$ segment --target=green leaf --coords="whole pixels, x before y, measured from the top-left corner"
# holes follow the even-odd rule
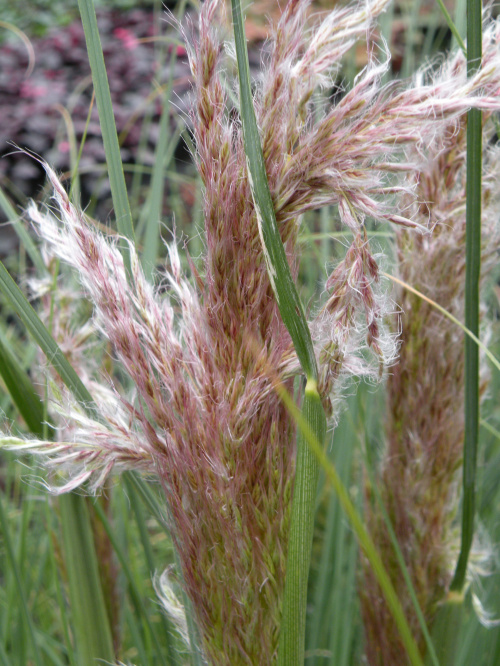
[[[319,472],[319,463],[301,430],[297,442],[297,453],[296,470],[288,548],[285,592],[278,658],[278,665],[286,666],[304,663],[306,614],[308,581],[314,525],[315,506]],[[310,391],[306,389],[303,407],[303,418],[307,422],[317,441],[323,442],[326,434],[326,422],[323,407],[317,391]]]
[[[245,149],[247,160],[247,173],[249,180],[269,278],[277,301],[281,316],[290,334],[300,363],[308,379],[317,379],[317,366],[311,337],[303,308],[290,270],[277,224],[266,172],[263,154],[253,104],[251,91],[248,59],[241,6],[239,0],[232,0],[232,6],[240,89],[240,109],[242,118]]]
[[[0,262],[0,289],[12,307],[65,384],[92,417],[97,418],[98,411],[93,399],[76,372],[66,358],[61,350],[6,269],[2,262]]]
[[[473,109],[468,112],[467,133],[466,195],[466,264],[465,287],[465,325],[477,338],[479,335],[479,294],[481,255],[482,153],[482,115],[479,110]],[[479,348],[469,336],[465,337],[465,430],[463,474],[462,529],[460,552],[453,580],[450,587],[451,591],[462,591],[466,582],[467,565],[474,534],[476,468],[479,427]],[[482,0],[467,0],[467,65],[468,75],[472,76],[481,65],[482,51]]]
[[[349,493],[342,481],[335,467],[328,458],[324,450],[323,443],[319,440],[283,385],[276,382],[275,387],[283,402],[295,420],[300,431],[318,462],[325,471],[327,477],[337,495],[342,508],[358,540],[359,544],[370,564],[391,612],[406,650],[410,663],[414,666],[423,666],[423,662],[393,585],[376,548],[370,536],[363,523],[363,519],[359,514],[350,498]],[[293,662],[282,662],[288,666]]]
[[[71,600],[72,624],[75,638],[78,666],[95,666],[97,659],[115,664],[115,658],[111,633],[99,575],[99,571],[89,513],[85,499],[74,494],[70,493],[59,498],[59,503],[61,514],[63,545]]]
[[[44,409],[39,395],[34,388],[31,382],[26,374],[23,370],[18,360],[8,345],[6,339],[0,338],[0,374],[16,407],[26,423],[31,432],[40,437],[44,436]]]
[[[317,385],[318,370],[311,336],[301,302],[290,270],[278,227],[271,197],[251,93],[249,69],[241,5],[239,0],[232,0],[232,7],[240,88],[240,110],[242,118],[247,170],[268,275],[282,319],[292,339],[297,356],[307,378],[304,403],[304,416],[318,441],[324,442],[326,428],[326,420]],[[282,622],[278,655],[278,664],[285,666],[302,666],[304,661],[307,588],[311,554],[318,472],[318,466],[305,440],[299,436],[297,444],[297,459],[287,563]]]
[[[23,621],[28,629],[29,634],[34,657],[34,662],[36,666],[42,666],[42,663],[39,649],[31,616],[28,608],[26,591],[23,582],[21,574],[14,555],[14,550],[10,533],[1,498],[0,499],[0,531],[3,536],[3,543],[7,556],[7,560],[14,574],[17,592],[17,600],[20,606]]]
[[[78,0],[91,69],[107,164],[114,209],[118,230],[121,235],[130,241],[134,242],[134,231],[132,217],[127,192],[110,92],[101,43],[99,35],[94,5],[92,0]],[[122,248],[126,265],[129,269],[128,246],[123,243]]]
[[[23,245],[27,253],[40,275],[46,274],[47,270],[40,254],[30,235],[21,222],[20,217],[0,187],[0,206],[6,215],[7,219],[12,225],[15,231]]]

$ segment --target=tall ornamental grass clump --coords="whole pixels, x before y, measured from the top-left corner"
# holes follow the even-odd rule
[[[240,103],[230,94],[235,53],[223,2],[208,0],[201,6],[198,23],[184,28],[193,81],[194,158],[203,183],[204,251],[199,265],[189,259],[189,275],[184,272],[175,242],[168,244],[168,258],[156,287],[147,280],[131,236],[121,243],[100,233],[69,197],[51,167],[44,165],[54,193],[54,209],[30,206],[28,212],[49,261],[55,256],[76,271],[94,310],[89,332],[106,340],[117,363],[135,387],[132,394],[121,392],[119,381],[82,353],[73,358],[90,395],[75,397],[65,383],[51,379],[50,417],[57,427],[55,440],[21,440],[4,435],[3,445],[40,455],[52,474],[47,483],[55,494],[82,488],[98,492],[111,474],[131,469],[162,486],[165,512],[179,560],[180,574],[198,633],[200,659],[215,665],[303,663],[303,637],[299,636],[306,604],[295,610],[292,590],[297,562],[302,563],[300,597],[304,597],[313,527],[309,526],[304,544],[296,546],[294,522],[313,515],[316,472],[311,468],[308,493],[304,493],[300,442],[296,471],[295,441],[297,424],[282,400],[285,391],[318,400],[318,423],[324,410],[334,426],[345,378],[354,375],[379,376],[384,365],[395,363],[397,340],[384,318],[396,308],[387,295],[364,225],[367,218],[396,225],[400,246],[430,247],[432,230],[442,231],[425,186],[430,149],[438,162],[460,146],[463,115],[471,106],[492,112],[500,108],[500,26],[490,21],[485,36],[483,67],[467,79],[465,58],[461,52],[446,59],[437,72],[426,69],[405,84],[381,85],[389,66],[388,55],[376,38],[376,19],[388,4],[383,0],[349,5],[321,17],[310,17],[307,0],[290,0],[272,34],[252,98],[242,76],[242,40],[236,46],[241,87]],[[297,239],[303,212],[334,204],[351,239],[348,249],[326,281],[323,302],[308,311],[311,360],[305,389],[294,379],[303,377],[304,359],[298,327],[305,318],[299,299],[288,311],[282,281],[297,279],[300,257]],[[330,89],[340,70],[342,57],[363,37],[368,40],[368,63],[351,88],[323,107],[314,103],[316,89]],[[183,629],[186,620],[173,600],[167,574],[158,586],[166,607]],[[272,215],[267,219],[254,169],[261,155]],[[279,270],[272,251],[279,247],[286,260]],[[251,128],[248,104],[254,105],[258,133]],[[75,347],[85,343],[83,330]],[[315,433],[323,445],[321,427]]]
[[[392,525],[421,609],[428,625],[432,625],[449,592],[459,546],[455,522],[460,488],[458,477],[463,455],[464,423],[462,406],[464,399],[464,368],[463,337],[459,328],[421,296],[399,287],[397,300],[401,307],[401,344],[398,361],[391,370],[387,382],[386,448],[380,463],[380,478],[374,481],[377,487],[376,493],[371,480],[367,482],[367,524],[405,608],[405,613],[424,652],[425,642],[413,600],[406,590],[406,585],[380,505],[375,499],[378,492]],[[464,320],[466,202],[465,187],[465,121],[444,128],[440,151],[428,150],[415,182],[419,202],[413,205],[413,220],[432,220],[432,234],[420,237],[400,229],[396,233],[398,279],[429,296],[459,321]],[[360,587],[369,664],[400,664],[402,646],[395,626],[368,564]],[[483,284],[496,262],[499,233],[497,215],[498,203],[499,152],[490,134],[496,131],[491,119],[485,118],[485,139],[481,260]],[[478,542],[469,580],[475,571],[487,570],[492,553]],[[481,383],[481,394],[485,393],[488,381],[485,375]]]

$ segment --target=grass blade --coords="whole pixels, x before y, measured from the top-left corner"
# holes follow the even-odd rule
[[[282,241],[279,232],[268,182],[259,134],[256,121],[251,92],[248,60],[241,7],[239,0],[232,0],[232,6],[240,89],[240,99],[245,149],[247,160],[247,173],[250,183],[267,270],[283,321],[288,329],[301,365],[308,379],[317,379],[317,367],[311,338],[303,307],[290,271]]]
[[[9,564],[14,574],[18,596],[17,600],[20,604],[23,619],[29,633],[33,650],[34,662],[36,666],[42,666],[41,658],[36,638],[33,624],[27,603],[27,596],[25,592],[20,571],[17,564],[6,518],[1,497],[0,498],[0,530],[3,535],[3,540],[6,551]]]
[[[71,493],[59,498],[62,525],[63,545],[67,570],[73,620],[72,625],[75,637],[78,666],[93,666],[97,659],[115,663],[115,658],[112,637],[101,585],[89,513],[85,499]]]
[[[429,631],[407,567],[404,558],[403,554],[399,545],[395,531],[385,507],[377,485],[374,481],[372,472],[370,478],[372,492],[374,492],[376,501],[381,513],[391,541],[401,573],[403,577],[417,617],[426,643],[427,651],[427,661],[430,666],[440,666],[440,662],[437,655],[433,640]],[[440,634],[436,634],[436,643],[439,635]]]
[[[177,140],[176,136],[170,136],[169,127],[171,106],[170,101],[173,88],[175,65],[177,61],[177,49],[173,48],[171,54],[169,66],[169,78],[163,94],[163,109],[160,121],[159,135],[156,147],[151,185],[145,207],[148,217],[144,241],[143,260],[144,270],[147,278],[152,281],[155,263],[157,258],[160,241],[160,224],[165,181],[165,176],[164,172],[173,154]],[[176,12],[179,21],[185,10],[186,0],[181,0]]]
[[[418,296],[433,306],[438,311],[460,328],[465,334],[488,358],[496,369],[500,372],[500,362],[484,343],[461,322],[444,308],[424,294],[417,290],[407,283],[387,273],[383,272],[381,274],[388,278],[392,281]]]
[[[46,274],[47,270],[40,254],[35,244],[30,235],[20,221],[20,217],[1,188],[0,189],[0,207],[4,212],[8,220],[12,225],[30,258],[40,275]]]
[[[323,469],[337,496],[344,512],[373,570],[399,631],[410,662],[414,666],[423,666],[423,662],[398,598],[381,558],[369,534],[364,526],[363,521],[350,498],[348,490],[342,482],[335,467],[328,458],[321,443],[316,437],[310,426],[283,385],[276,381],[275,388],[296,422],[298,427],[314,455]]]
[[[132,217],[127,192],[111,98],[109,86],[101,43],[99,35],[95,10],[92,0],[78,0],[92,74],[107,164],[114,209],[119,233],[130,241],[134,241],[134,231]],[[128,256],[128,247],[123,244],[124,256],[127,266]]]
[[[128,584],[132,601],[138,617],[143,619],[146,626],[151,636],[156,649],[156,663],[167,666],[168,662],[164,658],[158,638],[150,620],[142,598],[136,584],[130,567],[128,563],[126,555],[115,536],[103,509],[96,500],[93,505],[98,517],[101,522],[115,552]],[[140,626],[140,622],[136,623]]]
[[[8,390],[13,402],[26,423],[31,432],[38,436],[42,437],[44,433],[44,411],[42,403],[38,394],[27,376],[23,371],[19,362],[4,340],[0,337],[0,374]]]
[[[264,161],[251,92],[248,56],[240,0],[232,0],[232,7],[240,90],[240,107],[248,174],[267,271],[282,319],[291,336],[297,356],[307,378],[304,402],[304,416],[318,441],[324,442],[326,430],[326,419],[318,391],[317,384],[318,371],[311,337],[304,311],[290,270],[277,224]],[[297,457],[283,606],[283,610],[278,657],[278,663],[282,666],[302,666],[304,661],[305,639],[305,623],[307,599],[307,586],[311,555],[316,493],[319,470],[318,463],[305,441],[300,435],[297,441]]]
[[[453,21],[445,5],[443,0],[437,0],[439,7],[452,34],[455,41],[465,55],[467,55],[467,50],[464,42],[462,38],[459,30]]]
[[[141,502],[133,485],[126,478],[125,485],[130,502],[134,515],[136,524],[139,531],[139,536],[142,546],[144,555],[150,575],[153,576],[155,572],[155,565],[154,561],[151,541],[148,533],[148,529],[143,511],[143,507]],[[161,612],[161,630],[163,634],[171,664],[177,666],[178,662],[176,653],[172,643],[172,637],[175,632],[175,628],[171,624],[167,617],[166,613]]]
[[[154,494],[144,481],[134,473],[126,472],[124,475],[127,482],[134,488],[141,499],[154,517],[170,538],[170,534],[167,528],[166,519],[163,513],[163,509],[159,505]],[[197,647],[199,644],[197,628],[194,618],[191,602],[185,591],[185,586],[181,584],[182,598],[186,616],[189,637],[191,649],[191,662],[193,666],[202,666],[203,660]],[[182,580],[182,571],[177,549],[173,547],[177,576]]]
[[[75,495],[70,495],[59,499],[65,556],[65,563],[69,581],[71,608],[74,620],[73,624],[79,659],[78,663],[82,666],[94,663],[96,658],[114,661],[114,650],[99,577],[93,537],[87,508],[84,499]],[[0,345],[0,371],[13,400],[33,433],[39,435],[44,432],[44,410],[34,388],[15,357],[7,347]],[[9,558],[18,586],[23,611],[36,654],[36,664],[41,663],[38,657],[38,650],[22,590],[21,579],[13,554],[9,552]],[[5,539],[7,539],[7,526],[2,513],[1,520]]]
[[[465,287],[465,325],[477,338],[479,334],[479,290],[481,255],[482,149],[482,114],[478,109],[471,109],[468,114],[467,130],[466,219],[466,264]],[[467,565],[473,538],[475,507],[475,488],[479,423],[479,347],[467,336],[465,342],[465,429],[463,479],[462,525],[461,549],[453,579],[450,588],[453,592],[463,590],[466,580]],[[468,75],[472,76],[481,65],[482,49],[482,4],[480,0],[467,0],[467,65]]]
[[[278,662],[281,666],[304,663],[307,592],[314,524],[316,494],[319,474],[319,463],[306,438],[301,432],[298,436],[296,470],[288,548],[286,578]],[[309,392],[306,387],[303,408],[303,417],[314,433],[317,441],[323,442],[326,434],[326,422],[322,404],[317,391]]]
[[[45,504],[45,520],[48,528],[50,568],[55,584],[55,596],[61,619],[62,628],[62,632],[67,651],[67,655],[69,666],[77,666],[76,656],[71,641],[68,615],[63,592],[61,578],[59,575],[59,565],[56,558],[54,531],[54,513],[48,501]]]
[[[358,614],[356,606],[356,573],[358,561],[358,546],[349,525],[345,519],[336,494],[325,487],[322,491],[323,497],[328,492],[328,506],[322,538],[321,551],[311,602],[312,611],[308,616],[308,628],[306,632],[306,663],[312,666],[349,666],[353,663],[358,663],[353,657]],[[328,444],[328,453],[344,484],[348,487],[356,486],[354,453],[357,447],[357,439],[351,417],[357,413],[359,396],[349,398],[349,406],[342,416],[333,433],[332,440]],[[362,493],[357,497],[357,504],[362,504]]]
[[[0,262],[0,289],[12,307],[65,384],[90,415],[96,418],[97,414],[97,408],[92,397],[67,359],[38,316],[22,292],[8,272],[2,262]]]

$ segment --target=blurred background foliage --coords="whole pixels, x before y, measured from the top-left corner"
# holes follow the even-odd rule
[[[62,28],[79,19],[79,15],[77,3],[64,0],[30,0],[29,5],[11,0],[3,0],[0,4],[0,14],[2,21],[8,22],[14,25],[31,37],[44,37],[48,31],[57,28]],[[95,0],[95,8],[117,11],[128,11],[138,8],[152,9],[155,5],[155,0],[107,0]],[[2,34],[2,40],[6,37]]]

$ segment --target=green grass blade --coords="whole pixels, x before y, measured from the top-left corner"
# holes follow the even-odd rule
[[[164,172],[173,155],[178,137],[170,136],[169,127],[171,106],[170,101],[173,88],[175,68],[177,60],[177,48],[172,48],[169,66],[169,78],[163,94],[163,109],[160,121],[159,137],[156,147],[152,179],[148,199],[145,206],[148,216],[142,257],[144,269],[147,278],[151,281],[159,250],[161,213],[164,192],[165,176]],[[176,16],[180,21],[185,10],[186,0],[181,0],[176,11]]]
[[[77,666],[76,656],[71,642],[68,615],[63,595],[62,582],[59,573],[59,568],[56,557],[53,534],[54,513],[47,500],[45,503],[45,518],[48,529],[50,549],[49,554],[51,571],[55,582],[55,595],[61,618],[62,630],[67,651],[68,659],[70,666]]]
[[[427,651],[427,660],[428,666],[440,666],[440,662],[436,653],[435,646],[428,628],[411,579],[410,574],[406,565],[403,554],[399,545],[395,531],[385,507],[377,485],[371,473],[370,475],[371,488],[375,496],[378,507],[380,510],[392,544],[400,570],[406,584],[409,596],[411,600],[426,643]],[[438,639],[439,634],[436,634],[436,644]]]
[[[356,621],[357,615],[356,594],[358,579],[358,570],[357,566],[359,562],[356,539],[352,539],[348,545],[345,560],[348,565],[338,572],[336,580],[342,575],[342,587],[338,590],[330,589],[330,602],[338,608],[338,616],[345,616],[336,633],[331,632],[329,648],[332,655],[339,655],[330,659],[329,666],[351,666],[352,663],[361,663],[361,658],[354,662],[352,656],[353,646],[360,643],[361,633]],[[344,526],[344,534],[348,533],[348,526]],[[357,503],[362,504],[361,496]],[[331,617],[337,617],[333,613]]]
[[[462,636],[467,615],[466,602],[463,594],[452,592],[448,594],[444,603],[440,605],[433,620],[432,629],[432,634],[436,648],[435,661],[442,666],[456,666],[459,649],[459,645]],[[430,660],[428,659],[428,664],[430,665]]]
[[[467,50],[458,28],[453,21],[445,5],[443,0],[437,0],[440,9],[453,36],[453,38],[465,55],[467,55]]]
[[[466,35],[466,24],[467,0],[456,0],[454,7],[454,24],[457,30],[460,35]],[[453,49],[457,47],[458,42],[455,36],[451,46]]]
[[[155,566],[151,541],[149,537],[148,530],[142,504],[139,500],[139,498],[134,486],[130,483],[128,479],[125,479],[125,484],[137,527],[139,531],[139,535],[148,570],[152,577],[155,572]],[[162,611],[161,616],[162,631],[167,647],[167,651],[169,655],[171,664],[177,666],[178,662],[177,655],[172,643],[171,636],[175,633],[175,629],[167,618],[166,614]]]
[[[465,325],[477,338],[479,334],[479,297],[481,250],[481,216],[482,188],[481,184],[482,164],[482,115],[479,110],[473,109],[468,112],[467,133],[466,195],[466,264],[465,287]],[[462,526],[461,549],[450,590],[461,591],[465,585],[468,559],[473,540],[475,507],[475,489],[479,424],[479,347],[467,336],[465,340],[465,425],[463,479]],[[482,4],[480,0],[469,0],[467,4],[467,63],[468,75],[472,76],[480,67],[482,54]]]
[[[137,654],[136,659],[141,666],[149,666],[146,649],[143,643],[142,637],[139,631],[139,627],[136,621],[136,618],[129,607],[127,605],[124,610],[124,623],[130,633],[131,641]]]
[[[304,663],[306,615],[304,611],[307,604],[307,587],[311,556],[311,548],[314,526],[315,504],[319,470],[319,463],[305,437],[300,433],[297,442],[297,456],[295,481],[288,548],[285,592],[278,658],[278,665],[285,666]],[[317,440],[323,442],[326,434],[326,422],[323,408],[317,391],[310,391],[306,388],[302,415],[309,425]]]
[[[249,68],[241,6],[239,0],[232,0],[232,6],[240,89],[240,100],[247,165],[247,172],[250,184],[268,273],[283,321],[288,329],[301,365],[308,379],[317,379],[317,367],[310,333],[302,304],[292,277],[277,224],[271,194],[269,188],[260,139],[253,105],[250,82]]]
[[[0,289],[16,313],[65,384],[88,413],[96,419],[97,413],[97,408],[90,394],[71,365],[67,360],[59,347],[39,318],[24,295],[6,269],[2,262],[0,262]]]
[[[317,440],[323,443],[326,430],[326,419],[317,388],[318,371],[311,337],[304,311],[290,270],[277,224],[264,161],[251,92],[248,56],[240,0],[232,0],[232,8],[240,89],[240,111],[242,120],[247,169],[267,271],[282,319],[292,339],[297,356],[307,378],[304,402],[304,415]],[[307,588],[312,545],[316,492],[319,468],[306,440],[299,436],[297,442],[297,458],[287,562],[282,622],[278,655],[278,664],[285,666],[302,666],[304,661]]]
[[[357,622],[356,603],[356,574],[358,559],[358,550],[357,543],[348,524],[345,520],[336,494],[329,489],[328,505],[322,537],[321,551],[311,599],[312,611],[308,616],[308,626],[306,632],[306,663],[312,666],[326,666],[330,664],[337,666],[349,666],[352,662],[352,650]],[[345,485],[352,488],[357,480],[353,478],[354,464],[354,453],[356,449],[356,437],[350,419],[351,413],[356,411],[357,399],[349,399],[348,411],[343,414],[333,433],[332,441],[328,446],[329,455]],[[324,650],[328,650],[330,656],[326,659]],[[359,493],[358,504],[362,499],[363,494]]]
[[[79,167],[88,132],[95,99],[95,93],[94,91],[89,106],[83,133],[75,160],[71,167],[71,177],[70,181],[71,183],[68,198],[73,201],[76,199],[77,204],[81,206],[80,195],[81,188],[80,185],[80,176]],[[73,198],[73,193],[75,193],[75,198]]]
[[[144,246],[142,254],[142,263],[147,280],[152,281],[160,243],[160,235],[161,215],[165,183],[164,173],[169,145],[169,131],[170,111],[169,100],[171,88],[167,86],[163,100],[163,110],[160,122],[159,140],[156,147],[152,179],[148,199],[145,203],[145,209],[147,213],[146,228],[144,239]]]
[[[92,74],[98,111],[107,163],[114,209],[119,233],[130,241],[134,241],[134,231],[132,217],[127,192],[111,98],[101,43],[99,35],[95,10],[92,0],[78,0]],[[126,260],[128,259],[126,246],[124,246]]]
[[[154,494],[144,481],[134,473],[125,473],[126,481],[130,483],[137,492],[139,496],[156,520],[170,538],[170,534],[167,527],[166,518]],[[185,586],[181,585],[183,604],[186,616],[189,637],[191,649],[191,662],[193,666],[202,666],[203,660],[198,649],[199,642],[197,629],[190,600],[185,592]],[[174,546],[174,552],[176,571],[178,577],[182,580],[182,570],[179,557],[176,549]]]
[[[59,498],[61,515],[63,543],[71,601],[72,625],[75,636],[77,656],[79,666],[95,666],[97,659],[115,663],[113,643],[103,595],[89,514],[85,499],[73,494],[68,494]]]
[[[488,358],[496,369],[500,372],[500,361],[476,335],[469,330],[466,326],[439,304],[411,286],[407,283],[389,274],[382,272],[381,274],[393,281],[412,293],[418,296],[434,307],[438,311],[461,329],[465,334]]]
[[[82,498],[72,495],[60,499],[63,540],[65,545],[66,567],[70,584],[71,607],[74,618],[73,624],[79,657],[79,666],[86,666],[94,663],[96,657],[112,661],[114,657],[112,641],[99,578],[94,571],[97,567],[94,543],[87,509]],[[88,410],[92,411],[92,399],[80,379],[5,268],[0,261],[0,288],[63,380],[77,394]],[[22,372],[16,377],[16,373],[20,369],[13,361],[12,357],[6,357],[8,361],[9,381],[17,382],[18,386],[26,388],[26,395],[19,398],[15,391],[13,396],[23,413],[30,402],[35,403],[35,390],[26,386],[27,379]],[[35,413],[30,417],[30,423],[37,433],[43,422],[43,413],[35,406]],[[35,417],[41,420],[37,423],[31,423]]]
[[[156,659],[155,664],[161,664],[164,666],[168,666],[168,661],[165,660],[162,649],[155,631],[151,623],[146,609],[140,593],[135,583],[135,581],[128,563],[126,555],[117,540],[115,536],[103,509],[97,501],[93,505],[98,517],[101,522],[114,550],[128,584],[132,601],[135,607],[137,616],[143,619],[152,638],[156,651]]]
[[[350,498],[348,490],[342,482],[335,467],[328,458],[323,446],[317,438],[306,420],[283,385],[276,382],[275,387],[283,402],[295,420],[298,427],[321,466],[325,471],[327,477],[337,495],[339,501],[346,516],[349,521],[361,547],[372,568],[394,619],[412,666],[423,666],[423,662],[398,598],[381,558],[369,534],[364,526],[363,521]]]
[[[61,106],[58,110],[62,117],[65,126],[67,139],[69,150],[70,173],[72,174],[70,181],[70,192],[73,199],[79,206],[81,202],[81,197],[80,180],[78,172],[78,160],[79,160],[75,128],[71,114],[67,107]]]
[[[0,642],[0,665],[3,666],[11,666],[12,662],[9,657],[8,657],[2,644]]]
[[[73,625],[79,658],[78,662],[79,666],[86,666],[95,663],[96,658],[114,660],[114,654],[109,623],[106,613],[99,576],[95,574],[93,567],[97,570],[97,562],[92,531],[84,498],[73,495],[60,498],[62,532],[66,558],[65,563],[69,581],[71,608],[74,620]],[[34,388],[12,353],[4,346],[0,345],[2,375],[16,405],[34,434],[41,435],[44,431],[44,410]],[[25,312],[31,319],[33,327],[53,343],[70,369],[74,372],[47,331],[34,312],[30,313],[25,306]],[[24,295],[19,290],[19,304],[30,307],[28,302],[23,303]],[[11,564],[17,580],[19,578],[15,562],[12,558]],[[3,271],[10,277],[0,263],[0,277]],[[14,295],[18,289],[14,282],[15,289],[11,287]]]
[[[3,335],[0,339],[0,374],[15,405],[31,432],[42,438],[44,431],[44,410],[40,397],[34,388],[11,349],[7,346],[6,341],[2,339]]]
[[[403,79],[410,77],[416,68],[416,62],[417,56],[416,52],[419,17],[421,13],[422,0],[415,0],[413,2],[403,5],[402,10],[406,27],[405,31],[403,60],[401,66],[401,75]]]
[[[0,189],[0,207],[13,227],[40,276],[47,273],[47,270],[42,258],[35,244],[30,235],[21,222],[20,217],[1,188]]]
[[[14,551],[8,525],[3,506],[3,502],[0,496],[0,530],[3,535],[3,541],[10,567],[14,574],[17,592],[17,602],[20,606],[23,620],[28,630],[33,651],[34,662],[36,666],[42,666],[42,662],[31,616],[28,608],[27,597],[24,587],[21,574],[14,555]]]
[[[167,525],[163,507],[161,507],[155,495],[144,481],[137,474],[130,472],[126,472],[122,475],[127,484],[134,488],[140,498],[161,527],[165,530],[166,534],[170,537]]]

